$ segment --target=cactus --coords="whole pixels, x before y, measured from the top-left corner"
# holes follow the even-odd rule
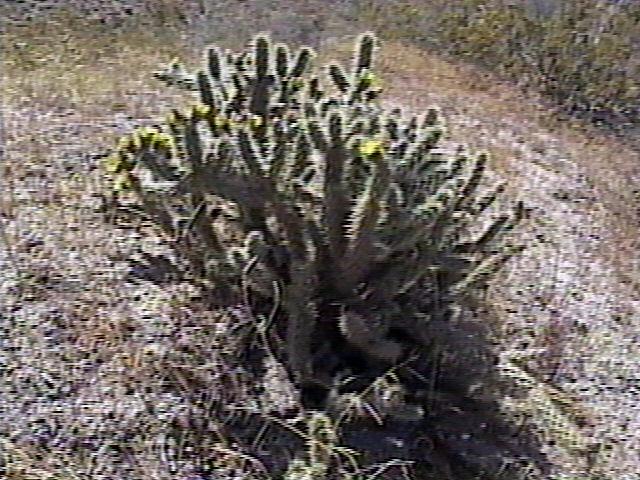
[[[526,209],[518,201],[512,210],[496,216],[483,231],[473,227],[503,192],[503,184],[488,192],[480,188],[489,156],[461,150],[447,157],[436,149],[446,130],[436,108],[406,120],[399,109],[385,111],[376,100],[383,91],[373,70],[377,39],[371,32],[360,35],[350,70],[334,62],[325,67],[329,86],[308,72],[315,52],[304,46],[295,53],[286,45],[272,43],[268,35],[257,35],[246,52],[222,52],[216,45],[207,49],[201,69],[191,74],[178,62],[154,76],[167,84],[193,92],[197,99],[186,110],[172,109],[161,127],[138,130],[122,139],[104,165],[120,203],[136,206],[130,212],[155,225],[176,251],[176,271],[200,286],[213,303],[224,308],[247,302],[260,314],[271,317],[275,336],[284,340],[271,346],[301,390],[305,406],[313,405],[314,392],[324,392],[326,399],[337,378],[346,374],[365,379],[353,388],[363,390],[388,367],[398,367],[397,387],[402,393],[402,412],[394,417],[418,423],[431,414],[427,406],[413,403],[414,390],[401,366],[410,364],[421,379],[429,376],[428,368],[411,358],[419,358],[437,369],[439,326],[456,323],[455,314],[523,245],[509,243],[510,233],[526,216]]]
[[[397,109],[387,113],[376,101],[382,91],[372,70],[377,38],[370,32],[360,36],[350,72],[339,64],[328,65],[326,73],[336,93],[328,94],[317,77],[306,75],[315,52],[303,46],[294,56],[287,45],[274,45],[266,34],[257,35],[246,52],[224,54],[215,46],[207,50],[202,68],[191,76],[178,64],[156,78],[195,92],[199,100],[186,112],[173,111],[162,131],[142,131],[122,141],[109,161],[109,171],[127,180],[117,186],[129,189],[149,220],[158,226],[183,260],[182,271],[226,305],[241,301],[243,280],[253,296],[255,308],[272,308],[275,284],[283,295],[276,323],[286,334],[286,345],[280,349],[292,376],[302,388],[319,383],[327,376],[315,357],[320,345],[337,341],[373,362],[395,363],[412,348],[391,334],[400,332],[426,349],[432,343],[424,328],[430,320],[448,317],[450,308],[482,286],[522,246],[505,244],[503,239],[525,216],[522,204],[499,217],[476,239],[470,233],[474,220],[493,203],[500,191],[481,197],[479,187],[488,155],[459,152],[448,159],[434,151],[445,130],[435,108],[405,122]]]

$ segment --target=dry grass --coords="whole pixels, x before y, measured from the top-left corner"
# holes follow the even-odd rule
[[[0,260],[15,272],[3,279],[1,314],[19,316],[25,320],[24,341],[36,361],[74,379],[76,388],[88,388],[79,369],[85,360],[105,362],[113,372],[106,372],[99,385],[125,390],[145,382],[156,397],[163,389],[154,382],[165,371],[184,393],[221,369],[222,357],[212,372],[185,372],[179,366],[186,358],[171,358],[150,362],[148,343],[131,334],[147,319],[155,318],[180,324],[192,316],[213,329],[223,323],[209,313],[190,310],[189,292],[183,285],[175,289],[134,286],[123,281],[128,267],[123,261],[142,248],[159,249],[155,241],[105,225],[97,211],[104,186],[94,158],[85,154],[105,152],[118,136],[139,123],[154,123],[165,114],[166,108],[187,100],[186,94],[162,91],[148,74],[177,55],[190,66],[199,61],[200,53],[192,49],[179,21],[174,28],[136,27],[135,23],[115,28],[72,16],[67,11],[49,23],[6,28],[2,60],[3,118],[6,155],[3,159],[0,216],[8,257]],[[627,179],[638,178],[639,152],[617,139],[580,125],[558,120],[538,97],[526,97],[509,85],[498,83],[481,70],[439,59],[402,43],[387,43],[381,51],[378,66],[387,86],[386,102],[418,111],[438,103],[450,121],[451,141],[462,141],[492,151],[495,175],[508,180],[512,195],[533,188],[526,169],[529,162],[566,183],[556,186],[577,195],[573,170],[579,170],[591,180],[593,200],[580,207],[592,225],[584,225],[583,237],[594,232],[602,237],[595,247],[598,258],[616,273],[608,279],[623,301],[617,314],[627,330],[614,329],[612,318],[601,318],[602,325],[589,325],[590,335],[583,339],[573,323],[583,321],[563,285],[552,278],[546,284],[527,290],[526,282],[538,282],[540,276],[552,277],[550,259],[543,253],[529,257],[528,274],[505,277],[494,289],[497,310],[502,316],[508,342],[523,339],[523,323],[533,327],[533,345],[565,361],[565,374],[585,375],[587,369],[612,359],[589,355],[599,348],[603,357],[616,352],[617,335],[637,335],[633,302],[638,277],[636,197]],[[13,445],[11,480],[80,478],[65,470],[62,456]],[[610,460],[601,460],[602,478],[618,478],[635,467],[620,450],[637,448],[637,436],[625,443],[623,431],[604,431],[599,438],[611,437],[622,442]],[[244,457],[220,434],[207,444],[223,464],[256,470],[255,478],[265,478],[257,461]],[[137,478],[171,478],[161,450],[150,450],[140,457],[151,463],[138,465]],[[42,328],[55,319],[62,322],[70,347],[56,358]],[[326,58],[349,59],[353,36],[347,35],[320,55],[319,64]],[[223,379],[237,391],[226,400],[239,402],[245,394],[242,375],[229,374]],[[585,292],[596,282],[588,265],[576,265],[576,283],[585,282]],[[571,158],[577,167],[568,172],[562,163],[547,160],[562,157]],[[582,458],[560,460],[574,461],[582,475],[589,474]],[[509,283],[522,286],[524,298],[520,301]],[[161,426],[150,426],[147,439],[151,442]],[[593,414],[602,421],[614,413],[604,410]],[[222,331],[204,340],[221,343]],[[197,351],[191,358],[207,359],[206,351]],[[190,344],[203,343],[195,330]],[[608,340],[601,337],[607,331],[614,332]],[[550,250],[560,258],[563,249]],[[169,345],[160,338],[153,345]],[[611,420],[613,429],[623,423]],[[581,357],[589,364],[580,368]],[[539,370],[552,369],[539,363]]]

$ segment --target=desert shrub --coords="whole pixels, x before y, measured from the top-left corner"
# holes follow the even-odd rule
[[[506,471],[506,459],[523,457],[538,461],[534,448],[513,437],[490,398],[474,398],[482,383],[490,384],[492,355],[485,324],[462,314],[468,306],[480,304],[478,292],[509,258],[523,249],[509,234],[527,214],[522,203],[488,218],[503,187],[481,188],[488,155],[458,151],[447,153],[437,148],[445,129],[436,108],[423,115],[405,118],[399,108],[387,112],[376,102],[381,92],[373,67],[377,38],[372,34],[360,35],[350,71],[336,62],[325,67],[329,85],[309,71],[314,52],[306,46],[293,53],[286,44],[273,44],[268,35],[258,35],[244,52],[224,52],[215,45],[207,49],[202,68],[191,74],[178,62],[155,74],[159,80],[194,92],[199,100],[185,110],[173,109],[162,126],[138,130],[123,138],[105,166],[113,177],[114,205],[155,228],[175,250],[174,276],[196,283],[213,308],[245,310],[254,321],[264,361],[280,363],[298,389],[303,411],[322,410],[329,416],[309,416],[325,425],[347,424],[356,399],[380,423],[403,430],[399,435],[427,435],[441,446],[433,453],[423,449],[412,458],[434,475],[453,471],[460,478]],[[308,465],[309,458],[298,458],[288,471],[319,471],[324,478],[341,478],[329,467],[337,447],[310,455],[323,465]],[[381,461],[388,452],[372,452],[367,458]],[[451,451],[453,468],[438,458]],[[461,430],[474,433],[461,441]]]

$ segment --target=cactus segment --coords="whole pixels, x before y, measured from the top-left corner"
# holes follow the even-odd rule
[[[331,64],[329,67],[329,74],[332,80],[335,85],[342,93],[346,93],[349,89],[351,85],[347,77],[341,67],[337,64]]]
[[[376,39],[374,35],[370,32],[360,35],[358,42],[358,46],[356,55],[354,59],[354,76],[357,76],[365,70],[371,69],[373,65],[373,61]]]

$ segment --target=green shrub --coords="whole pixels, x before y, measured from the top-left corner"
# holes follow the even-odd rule
[[[377,38],[366,33],[360,36],[350,72],[336,62],[327,66],[328,87],[308,72],[314,52],[305,46],[293,55],[285,44],[273,45],[267,35],[256,35],[249,51],[223,54],[215,45],[207,50],[203,68],[192,75],[177,63],[155,77],[196,93],[200,100],[185,113],[174,109],[162,128],[140,130],[123,139],[107,164],[122,203],[156,226],[177,252],[176,270],[200,285],[218,306],[249,305],[259,318],[269,319],[273,350],[301,390],[305,407],[326,408],[327,394],[345,371],[370,382],[385,369],[409,362],[416,352],[431,356],[436,337],[430,325],[453,320],[454,313],[522,246],[505,242],[505,237],[526,214],[521,202],[511,212],[498,215],[482,230],[478,223],[501,192],[501,185],[488,193],[479,188],[487,162],[487,154],[469,155],[460,149],[449,158],[436,148],[445,130],[435,108],[418,117],[402,118],[400,110],[384,111],[376,101],[381,92],[372,68]]]

